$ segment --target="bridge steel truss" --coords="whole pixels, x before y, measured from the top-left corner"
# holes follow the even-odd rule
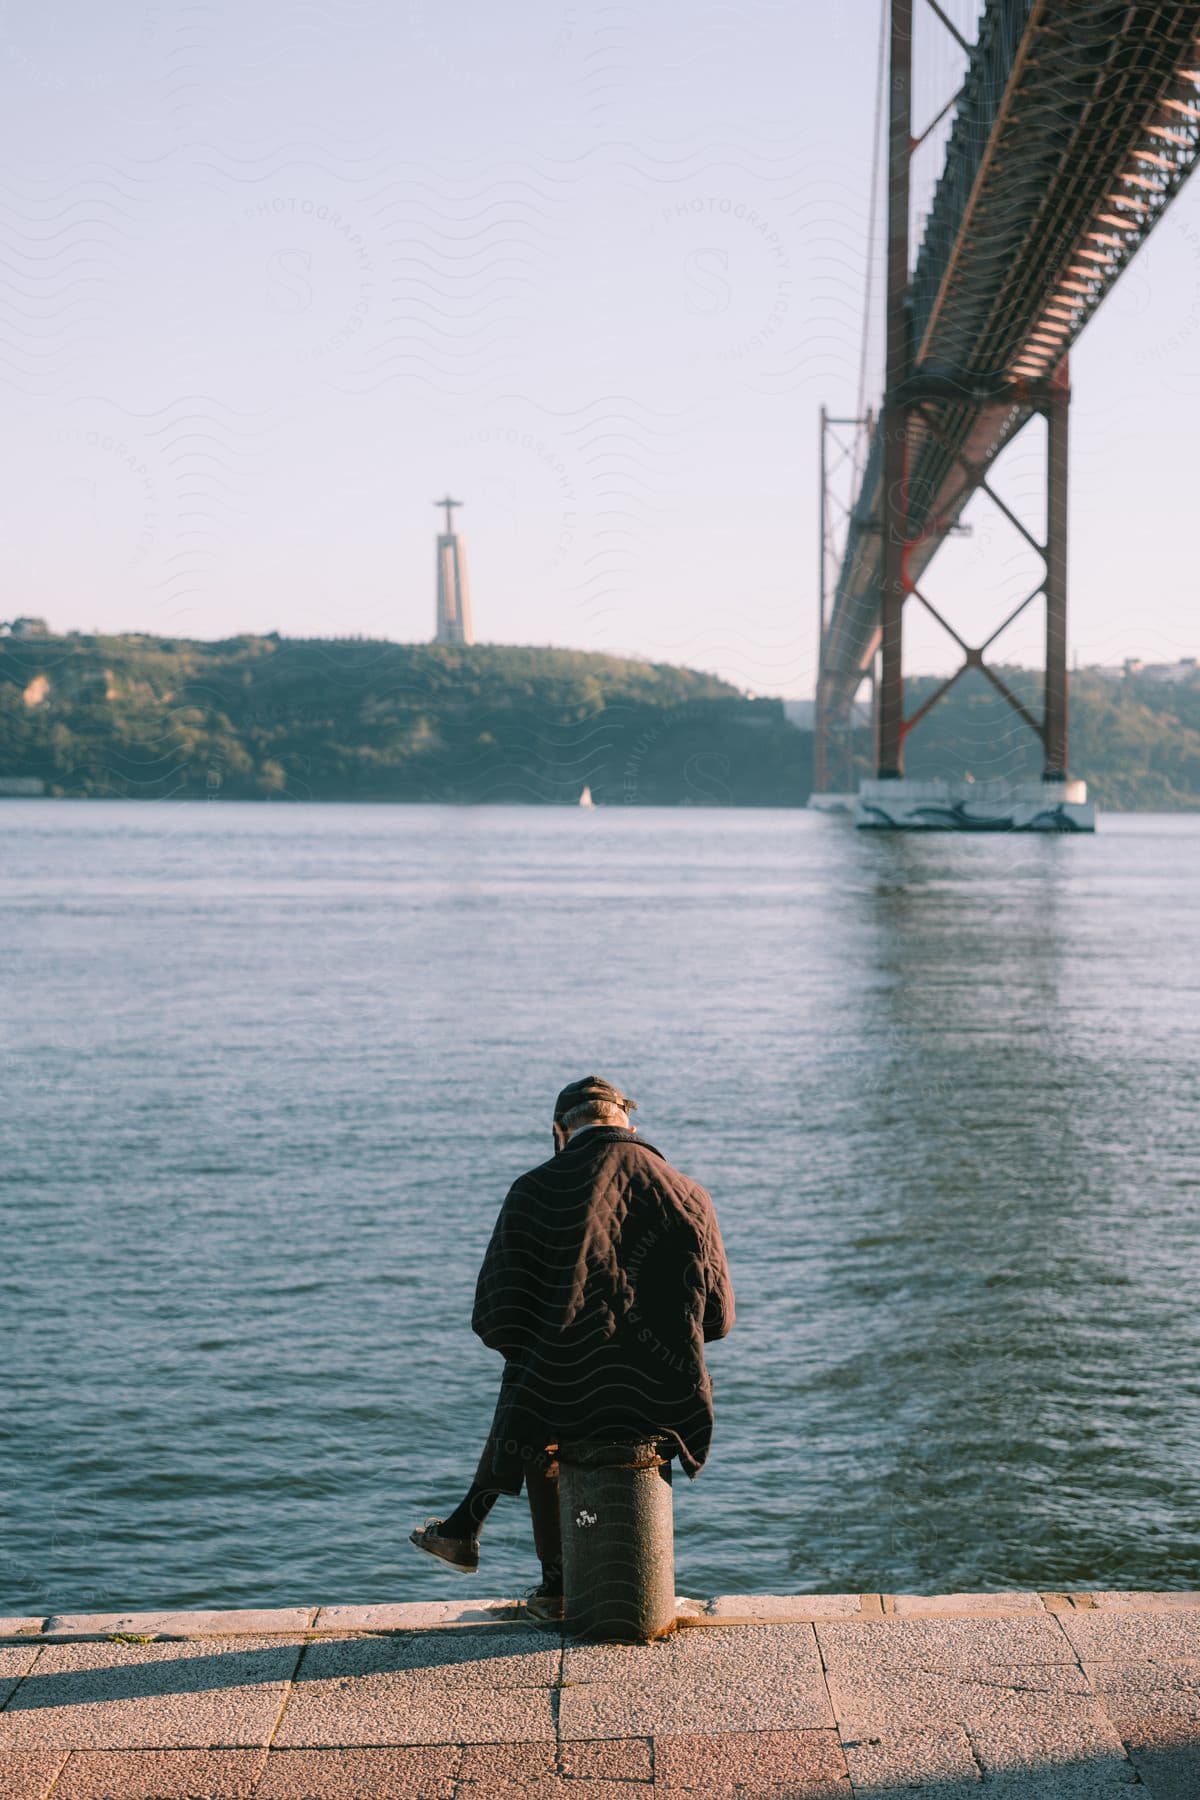
[[[827,768],[829,735],[846,724],[857,688],[878,662],[875,715],[877,771],[883,779],[902,775],[905,736],[967,668],[979,668],[1042,740],[1046,778],[1067,776],[1066,549],[1070,348],[1192,172],[1200,151],[1200,5],[1115,3],[1105,0],[986,0],[916,264],[910,275],[909,170],[912,152],[911,71],[913,0],[891,0],[885,392],[849,521],[831,607],[822,602],[816,713],[816,774]],[[974,494],[983,490],[1043,557],[1043,581],[980,644],[968,644],[936,611],[918,586],[924,571]],[[1040,412],[1047,420],[1047,535],[1039,544],[987,482],[988,471],[1008,444]],[[902,657],[904,606],[915,597],[960,644],[963,666],[911,717],[905,717]],[[998,636],[1039,594],[1045,597],[1045,682],[1041,719],[1034,717],[983,658]],[[953,32],[936,0],[924,0]]]

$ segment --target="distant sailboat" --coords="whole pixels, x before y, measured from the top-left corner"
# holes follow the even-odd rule
[[[578,805],[585,808],[590,808],[594,807],[595,803],[589,786],[585,785],[579,798]]]

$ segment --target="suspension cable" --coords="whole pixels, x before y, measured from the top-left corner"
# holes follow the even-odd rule
[[[865,292],[855,417],[863,418],[866,400],[867,363],[870,333],[880,166],[882,154],[882,117],[889,0],[880,0],[880,19],[877,62],[872,157],[868,211]]]

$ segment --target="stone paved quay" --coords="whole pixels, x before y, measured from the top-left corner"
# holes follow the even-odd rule
[[[681,1629],[665,1642],[640,1648],[581,1644],[525,1619],[517,1602],[0,1618],[0,1792],[6,1800],[296,1800],[303,1795],[352,1800],[499,1800],[528,1795],[544,1800],[634,1800],[644,1794],[889,1800],[918,1791],[942,1800],[1086,1800],[1138,1790],[1155,1800],[1200,1800],[1200,1593],[734,1597],[680,1603]]]

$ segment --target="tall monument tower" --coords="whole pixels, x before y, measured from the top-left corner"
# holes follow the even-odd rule
[[[452,509],[463,504],[448,496],[433,504],[446,508],[445,530],[437,537],[437,605],[435,642],[471,645],[474,641],[473,625],[464,550],[459,536],[453,529]]]

